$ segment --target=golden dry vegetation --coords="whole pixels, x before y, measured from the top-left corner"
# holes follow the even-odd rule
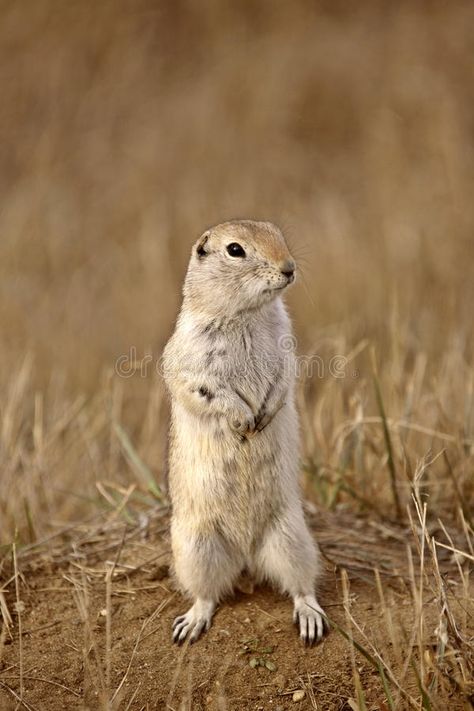
[[[473,616],[469,570],[473,559],[474,433],[473,310],[474,306],[474,45],[474,7],[471,2],[221,2],[126,0],[7,0],[1,3],[0,52],[0,130],[2,138],[0,236],[0,535],[4,568],[8,572],[13,540],[19,556],[52,534],[92,518],[135,525],[147,511],[164,503],[167,406],[156,365],[179,306],[180,288],[192,242],[208,225],[237,216],[270,219],[282,226],[299,262],[300,277],[289,298],[301,354],[324,364],[300,382],[304,484],[307,497],[321,510],[371,521],[413,542],[413,557],[406,560],[406,605],[411,606],[414,637],[406,641],[407,662],[396,658],[378,639],[375,653],[362,620],[357,631],[348,606],[345,622],[378,668],[384,704],[373,708],[469,708],[473,698]],[[353,708],[365,709],[364,686],[353,663]],[[4,621],[18,568],[0,596]],[[344,378],[332,377],[328,366],[334,356],[343,356]],[[425,594],[435,604],[436,622],[423,622]],[[400,691],[411,677],[409,698]]]

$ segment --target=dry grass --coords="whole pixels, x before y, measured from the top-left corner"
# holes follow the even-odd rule
[[[167,413],[162,384],[152,365],[128,378],[118,377],[113,366],[120,355],[157,360],[173,324],[190,244],[207,225],[236,215],[270,218],[284,226],[300,264],[301,277],[290,298],[301,353],[321,357],[325,373],[303,380],[300,393],[306,495],[324,511],[368,517],[382,538],[389,529],[418,543],[394,572],[408,581],[405,593],[413,612],[413,627],[405,633],[387,611],[388,639],[374,641],[351,615],[349,590],[346,586],[346,634],[368,654],[387,686],[385,708],[444,708],[452,693],[472,701],[472,611],[469,607],[474,493],[474,389],[472,311],[474,300],[473,195],[474,183],[472,49],[474,10],[471,2],[439,3],[262,3],[259,10],[247,3],[174,4],[38,0],[24,3],[3,2],[0,36],[1,129],[4,151],[0,223],[0,540],[7,560],[15,539],[19,560],[39,541],[96,517],[111,530],[123,520],[134,526],[163,499]],[[364,549],[342,536],[337,550],[346,552],[345,568],[358,561],[363,570]],[[345,356],[344,378],[332,378],[327,367],[334,355]],[[14,625],[0,589],[4,636]],[[354,705],[366,708],[354,663]],[[85,588],[77,583],[77,603],[87,620]],[[111,693],[107,663],[100,683],[104,700]],[[366,569],[373,569],[377,555],[367,545]],[[381,557],[378,569],[387,577],[391,565]]]

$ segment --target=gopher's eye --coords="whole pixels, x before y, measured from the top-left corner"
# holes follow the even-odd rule
[[[230,243],[226,248],[229,255],[233,257],[240,257],[242,258],[246,256],[245,252],[241,245],[237,243],[233,242],[235,243]]]

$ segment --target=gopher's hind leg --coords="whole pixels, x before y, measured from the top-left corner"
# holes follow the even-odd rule
[[[228,544],[220,533],[216,532],[199,535],[183,532],[174,530],[172,536],[175,571],[180,585],[194,598],[194,604],[186,613],[177,617],[173,624],[173,641],[181,644],[188,636],[191,643],[195,642],[203,632],[209,629],[215,609],[221,597],[232,590],[235,581],[243,568],[242,556]]]
[[[323,638],[325,624],[324,613],[315,596],[315,582],[319,568],[319,552],[304,520],[302,510],[289,513],[266,532],[255,561],[258,576],[270,581],[292,596],[294,604],[293,622],[299,626],[300,637],[304,644],[312,645]]]

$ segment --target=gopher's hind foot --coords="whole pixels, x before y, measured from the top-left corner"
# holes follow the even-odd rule
[[[320,642],[323,636],[325,628],[325,617],[324,612],[314,596],[312,595],[299,595],[294,597],[294,605],[293,622],[299,626],[300,638],[305,645],[311,646],[316,642]]]
[[[181,645],[189,634],[189,643],[193,643],[199,638],[203,631],[207,631],[211,624],[212,618],[215,608],[215,603],[211,601],[207,600],[198,599],[190,609],[183,615],[176,617],[173,623],[173,641]]]

